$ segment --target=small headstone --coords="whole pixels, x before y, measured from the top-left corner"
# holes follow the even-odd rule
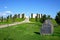
[[[40,32],[41,35],[48,35],[53,34],[53,26],[51,22],[52,21],[48,19],[47,21],[46,19],[42,26]]]

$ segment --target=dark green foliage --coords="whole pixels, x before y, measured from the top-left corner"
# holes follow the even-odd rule
[[[14,18],[17,18],[17,14],[16,15],[15,13]]]
[[[39,17],[40,19],[40,15],[39,13]]]
[[[17,15],[16,13],[13,17],[13,22],[15,22],[17,17]]]
[[[59,11],[56,16],[55,18],[56,22],[60,25],[60,11]]]
[[[40,16],[40,14],[37,14],[36,18],[35,16],[35,21],[38,22],[39,22]]]
[[[2,15],[1,20],[2,23],[4,19]]]
[[[51,15],[45,15],[44,13],[43,17],[41,14],[41,17],[40,22],[42,23],[47,19],[53,19],[49,16]]]
[[[7,16],[7,23],[9,20],[9,16]]]
[[[49,15],[47,15],[47,19],[54,19]]]
[[[38,20],[37,15],[35,18],[36,23]]]
[[[8,38],[4,38],[4,40],[12,40],[14,39],[10,38],[6,37]]]
[[[20,18],[20,14],[18,14],[18,18]]]
[[[39,18],[39,14],[37,12],[37,18]]]
[[[37,13],[37,18],[40,18],[40,14]]]
[[[6,21],[7,19],[8,24],[10,22],[12,22],[12,15],[8,15]]]
[[[12,19],[12,15],[10,15],[11,20]]]
[[[13,17],[13,22],[15,22],[15,17]]]
[[[40,22],[43,23],[47,18],[45,14],[41,17]]]
[[[42,13],[41,16],[42,18]]]
[[[33,13],[31,13],[31,18],[33,18]]]
[[[0,25],[5,24],[9,24],[15,22],[20,22],[24,20],[26,18],[21,19],[23,18],[18,18],[18,15],[16,13],[13,17],[11,14],[6,17],[2,17],[4,16],[0,17]]]
[[[24,12],[22,15],[22,18],[24,18]]]
[[[35,18],[34,19],[35,22],[39,22],[43,23],[46,19],[53,19],[49,16],[51,15],[44,15],[46,14],[42,15],[43,14],[39,15],[41,14],[36,14]],[[32,16],[31,19],[33,19]],[[41,19],[40,17],[41,15]],[[31,15],[32,15],[32,14],[31,13]]]
[[[50,15],[49,16],[48,14],[47,19],[50,19]]]

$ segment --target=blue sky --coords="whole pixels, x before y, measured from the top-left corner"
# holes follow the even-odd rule
[[[60,12],[60,0],[0,0],[0,16],[3,16],[1,15],[6,16],[10,14],[14,14],[12,15],[20,13],[24,13],[28,16],[32,13],[37,14],[35,13],[43,14],[52,15],[50,16],[54,18],[56,15],[59,10]]]

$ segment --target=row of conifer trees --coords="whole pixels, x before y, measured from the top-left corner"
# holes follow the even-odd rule
[[[47,19],[53,19],[49,16],[51,15],[45,15],[47,14],[41,15],[43,14],[39,15],[41,14],[36,14],[35,18],[34,18],[36,22],[42,22],[42,23]],[[33,19],[33,12],[31,15],[31,19]]]
[[[11,14],[6,17],[2,17],[4,16],[0,17],[0,22],[8,21],[6,22],[11,21],[9,19],[13,20],[14,22],[17,18],[21,18],[21,19],[25,18],[25,14],[15,14],[13,17],[12,14]]]
[[[36,18],[35,16],[35,21],[38,22],[40,21],[42,23],[47,19],[54,19],[59,26],[60,24],[60,11],[56,13],[58,14],[54,17],[56,18],[53,18],[49,15],[43,14],[45,15],[41,15],[41,18],[37,16],[40,16],[40,14],[37,14]],[[33,19],[33,12],[31,15],[31,19]]]

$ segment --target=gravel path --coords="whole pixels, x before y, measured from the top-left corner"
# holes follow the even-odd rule
[[[25,20],[21,22],[17,22],[10,24],[0,25],[0,28],[5,28],[6,27],[15,25],[25,23],[30,23],[29,18],[26,18]]]

